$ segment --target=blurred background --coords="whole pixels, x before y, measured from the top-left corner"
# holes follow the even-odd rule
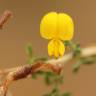
[[[47,45],[48,41],[42,38],[41,39],[39,27],[41,18],[47,13],[51,11],[61,12],[65,12],[69,14],[73,19],[75,24],[75,29],[74,42],[80,42],[81,46],[83,47],[92,45],[96,43],[96,0],[0,0],[0,14],[1,14],[7,9],[12,11],[13,13],[13,17],[8,23],[3,30],[0,30],[0,69],[13,67],[22,65],[26,64],[27,57],[25,52],[25,48],[28,43],[31,43],[33,47],[34,53],[35,55],[40,56],[46,56],[47,54]],[[96,95],[96,66],[95,64],[87,66],[82,66],[78,74],[72,74],[72,62],[71,62],[65,66],[64,72],[65,76],[64,85],[61,86],[62,91],[67,91],[67,90],[73,93],[73,96],[89,96]],[[50,87],[46,87],[44,83],[42,78],[38,78],[38,80],[33,80],[30,78],[28,79],[24,79],[17,82],[14,82],[11,86],[11,90],[14,96],[43,96],[40,94],[46,93],[49,89],[50,91]]]

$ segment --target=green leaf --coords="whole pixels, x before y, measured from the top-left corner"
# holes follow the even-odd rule
[[[27,64],[34,64],[34,63],[36,59],[35,57],[31,57],[33,58],[28,58],[27,62],[29,63]]]
[[[45,94],[42,96],[53,96],[50,94]]]
[[[83,64],[92,64],[96,62],[96,58],[93,56],[84,58],[81,59],[82,63]]]
[[[46,72],[44,77],[45,79],[45,83],[48,85],[52,84],[52,76],[51,72]]]
[[[74,42],[70,41],[64,41],[65,46],[69,46],[73,52],[74,57],[79,57],[81,52],[81,49],[80,44],[75,44]]]
[[[31,44],[28,44],[26,48],[26,52],[28,56],[28,57],[32,57],[33,55],[32,51],[33,53],[32,46]]]
[[[45,79],[45,83],[48,85],[50,85],[54,83],[54,77],[57,75],[52,72],[48,71],[49,72],[45,72],[44,79]]]
[[[52,94],[57,93],[59,91],[57,90],[59,89],[55,88],[52,90]]]
[[[81,49],[79,44],[75,45],[75,47],[73,49],[73,53],[74,57],[79,57],[81,52]]]
[[[81,61],[78,61],[77,63],[73,65],[73,72],[76,73],[79,71],[81,63]]]
[[[69,46],[71,42],[66,40],[65,42],[64,40],[64,45],[67,46]]]
[[[69,92],[66,92],[61,95],[63,96],[69,96],[73,95]]]

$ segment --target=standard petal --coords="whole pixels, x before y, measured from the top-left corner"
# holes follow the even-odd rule
[[[59,55],[62,56],[63,56],[65,52],[65,48],[64,43],[61,42],[63,41],[59,41]]]
[[[58,34],[60,39],[63,40],[71,40],[73,36],[74,30],[74,26],[72,18],[68,15],[64,13],[60,13],[59,15],[58,13],[58,32],[59,30]]]
[[[42,37],[46,39],[52,39],[54,36],[57,30],[57,16],[58,16],[56,12],[51,12],[47,14],[46,14],[41,21],[40,26],[40,32]]]

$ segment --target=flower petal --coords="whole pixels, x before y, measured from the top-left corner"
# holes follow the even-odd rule
[[[49,56],[53,56],[57,58],[60,56],[63,56],[65,51],[65,48],[63,43],[61,42],[63,41],[61,41],[57,39],[58,40],[51,40],[48,45],[48,52]]]
[[[65,51],[65,47],[63,43],[61,42],[63,41],[59,41],[59,55],[62,56],[64,55]]]
[[[58,20],[59,18],[58,23],[58,28],[59,34],[58,34],[60,39],[63,40],[71,40],[73,36],[74,30],[74,26],[72,18],[68,15],[64,13],[60,13],[59,15],[58,13]]]
[[[54,40],[54,55],[57,59],[59,56],[59,40]]]
[[[54,43],[52,39],[48,44],[48,52],[49,56],[52,56],[54,53]]]
[[[40,26],[40,32],[42,37],[46,39],[52,39],[54,36],[57,30],[57,13],[55,12],[51,12],[47,14],[46,14],[41,21]]]

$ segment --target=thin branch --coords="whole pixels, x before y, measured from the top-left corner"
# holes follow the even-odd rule
[[[6,10],[2,15],[0,18],[0,29],[2,29],[5,23],[9,20],[12,15],[12,12],[8,10]]]
[[[9,69],[5,69],[0,71],[0,74],[7,74],[7,76],[4,82],[3,82],[1,87],[0,88],[3,94],[3,96],[6,96],[7,91],[8,87],[10,84],[11,83],[14,81],[24,78],[25,78],[34,73],[40,71],[44,71],[44,72],[48,70],[55,72],[56,74],[60,74],[64,65],[68,63],[67,62],[73,59],[74,59],[74,57],[73,53],[69,53],[67,54],[62,57],[58,59],[52,59],[45,62],[40,61],[36,62],[34,63],[36,64],[29,65],[25,65],[18,67]],[[92,56],[96,55],[96,46],[91,46],[93,47],[83,48],[81,51],[81,57],[85,57]]]
[[[56,65],[61,66],[65,66],[63,65],[68,64],[66,63],[74,58],[74,57],[72,52],[71,52],[67,54],[66,54],[62,57],[58,59],[51,59],[46,61],[45,63],[48,64],[46,63],[54,65],[55,66]],[[86,57],[96,55],[96,46],[91,46],[89,47],[83,48],[81,51],[81,57]],[[0,74],[6,74],[10,72],[14,71],[22,67],[23,66],[18,66],[20,67],[10,68],[2,70],[0,70]],[[25,66],[25,65],[24,64],[24,66]]]
[[[73,53],[71,53],[73,52],[69,53],[58,59],[52,59],[47,61],[46,63],[56,64],[65,65],[66,63],[67,62],[73,59],[74,59]],[[81,57],[86,57],[96,55],[96,46],[92,46],[85,48],[81,49],[81,55],[80,53]]]
[[[35,64],[31,65],[27,65],[21,66],[16,69],[15,68],[14,72],[12,68],[11,70],[6,77],[6,78],[2,84],[2,87],[1,85],[0,90],[3,95],[4,96],[6,96],[7,91],[8,87],[10,84],[11,83],[14,81],[24,78],[25,78],[34,73],[40,71],[45,71],[49,70],[52,71],[57,74],[60,74],[62,68],[57,66],[51,65],[53,64],[47,64],[49,63],[45,64],[44,62],[38,61],[40,62],[35,62]],[[3,70],[2,74],[4,72]],[[9,71],[8,69],[7,71]]]

